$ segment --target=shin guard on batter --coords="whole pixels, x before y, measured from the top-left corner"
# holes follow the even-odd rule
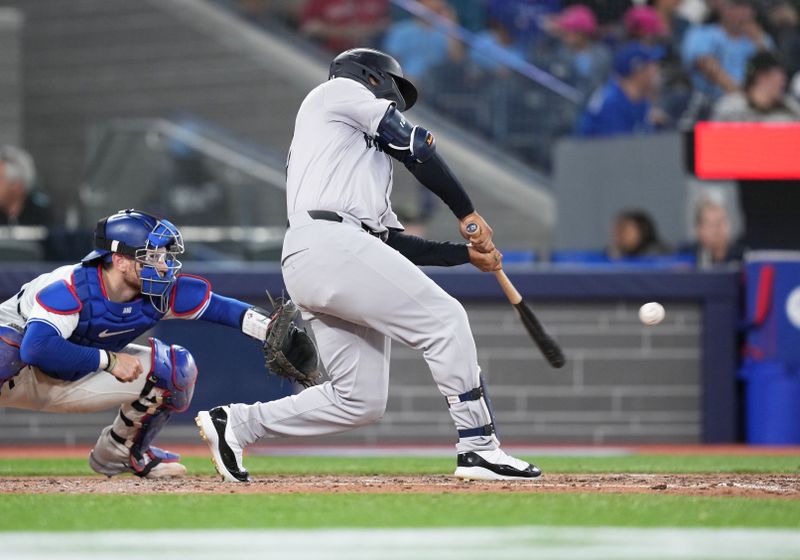
[[[470,480],[531,480],[541,475],[541,470],[535,466],[506,454],[500,447],[496,432],[494,415],[486,384],[480,375],[480,385],[472,390],[458,395],[446,396],[451,415],[456,423],[459,436],[457,464],[454,477]],[[471,422],[472,427],[464,427],[466,422]]]
[[[133,402],[121,406],[117,417],[112,425],[104,429],[90,457],[90,465],[95,471],[110,476],[129,471],[141,477],[156,478],[182,476],[186,469],[178,461],[180,456],[151,446],[151,442],[168,421],[173,412],[180,412],[188,408],[194,391],[197,369],[193,358],[187,350],[177,345],[168,346],[157,339],[149,338],[152,353],[150,370],[147,381],[139,398]]]
[[[494,449],[500,445],[496,435],[495,421],[485,384],[481,375],[479,387],[458,395],[446,396],[450,414],[456,426],[459,437],[458,452]]]

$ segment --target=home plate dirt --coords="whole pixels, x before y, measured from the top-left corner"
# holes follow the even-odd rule
[[[178,480],[144,480],[128,475],[111,479],[97,476],[77,477],[12,477],[0,478],[0,493],[135,494],[176,493],[198,494],[372,493],[624,493],[754,497],[800,499],[800,474],[724,474],[546,474],[536,480],[525,482],[496,482],[460,481],[444,475],[374,476],[261,476],[251,483],[223,483],[216,477],[189,477]]]

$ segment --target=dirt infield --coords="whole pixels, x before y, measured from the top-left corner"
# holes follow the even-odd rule
[[[613,493],[664,494],[698,496],[725,496],[800,499],[800,475],[723,474],[546,474],[537,480],[528,482],[463,482],[448,476],[401,476],[379,477],[357,476],[294,476],[261,478],[249,484],[222,483],[218,478],[204,477],[191,477],[179,480],[142,480],[128,475],[112,479],[97,477],[14,477],[0,478],[0,494],[42,493],[47,494],[150,494],[162,493],[179,494],[270,494],[315,493],[474,493],[486,492],[507,493]]]

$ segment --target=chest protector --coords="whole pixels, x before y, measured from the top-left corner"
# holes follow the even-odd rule
[[[105,296],[101,275],[102,268],[98,266],[79,266],[73,270],[73,287],[82,305],[77,326],[69,340],[76,344],[118,352],[138,337],[153,327],[163,316],[146,298],[140,298],[130,302],[116,303],[108,300]]]

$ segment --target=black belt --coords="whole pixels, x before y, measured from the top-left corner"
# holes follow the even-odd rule
[[[337,213],[333,211],[321,210],[309,210],[308,213],[311,218],[317,220],[322,220],[343,223],[343,217]],[[364,227],[363,224],[362,222],[362,227]]]
[[[310,217],[315,220],[321,220],[342,223],[344,218],[336,212],[325,210],[309,210],[307,212]],[[383,236],[381,232],[376,232],[370,229],[365,223],[361,222],[362,229],[371,235],[383,239]],[[289,227],[289,223],[287,221],[287,228]]]

